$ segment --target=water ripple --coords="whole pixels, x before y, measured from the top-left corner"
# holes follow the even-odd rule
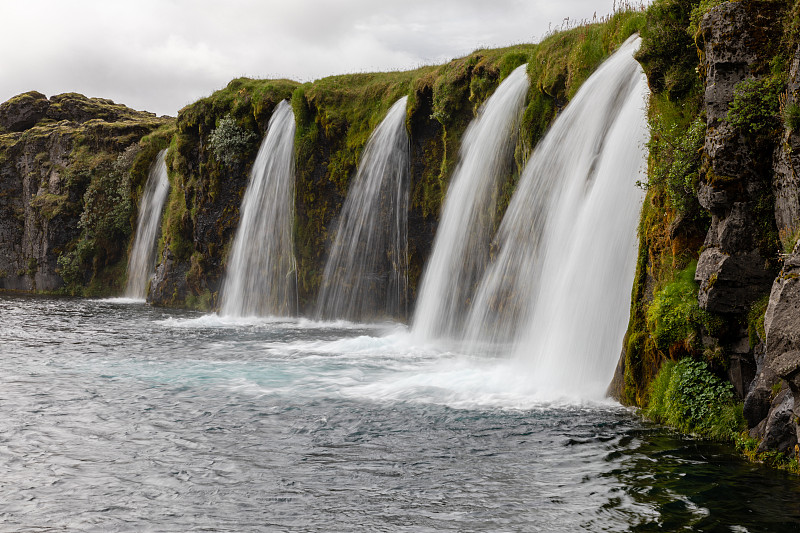
[[[481,360],[417,345],[395,328],[262,320],[254,324],[209,324],[210,318],[191,312],[164,310],[127,302],[15,297],[0,296],[0,343],[4,359],[0,372],[0,531],[492,531],[790,531],[800,524],[800,484],[796,478],[741,461],[725,446],[683,439],[639,420],[633,412],[614,405],[539,398],[503,359]]]

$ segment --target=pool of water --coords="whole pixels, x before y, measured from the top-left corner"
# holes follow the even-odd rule
[[[727,446],[687,439],[642,421],[636,413],[613,403],[540,396],[523,371],[504,357],[478,358],[415,342],[403,326],[313,322],[302,319],[227,320],[214,315],[159,309],[128,300],[82,300],[0,295],[0,531],[545,531],[800,531],[800,479],[743,461]]]

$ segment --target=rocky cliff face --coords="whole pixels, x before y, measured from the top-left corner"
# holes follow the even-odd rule
[[[800,328],[800,245],[797,240],[800,223],[800,184],[797,177],[800,138],[788,123],[782,130],[774,152],[772,185],[775,201],[775,219],[780,239],[785,251],[781,271],[772,284],[764,322],[764,335],[758,351],[756,376],[751,385],[745,401],[745,415],[751,435],[763,439],[759,449],[794,452],[800,437]],[[792,59],[785,99],[785,106],[796,105],[800,96],[800,46],[798,46]]]
[[[38,92],[29,92],[18,96],[0,105],[0,289],[52,291],[65,286],[57,260],[73,246],[81,233],[80,222],[85,203],[85,196],[95,173],[103,171],[108,160],[114,160],[130,146],[138,144],[140,138],[166,122],[148,113],[137,112],[107,100],[89,98],[76,94],[62,94],[48,99]],[[121,252],[125,250],[125,243],[121,243]]]
[[[758,2],[728,2],[710,11],[701,21],[702,67],[706,74],[703,100],[707,125],[698,196],[701,206],[711,214],[711,223],[698,262],[695,279],[700,283],[698,299],[701,308],[723,318],[727,326],[719,341],[730,357],[729,377],[742,397],[755,373],[755,363],[746,328],[735,324],[746,324],[746,317],[754,302],[768,292],[777,271],[772,188],[772,163],[773,137],[754,131],[749,125],[732,121],[728,113],[734,103],[737,89],[746,80],[761,80],[769,73],[767,66],[781,39],[783,10]]]
[[[760,440],[758,451],[793,452],[798,439],[800,359],[798,311],[800,307],[800,258],[796,244],[800,231],[800,194],[797,177],[800,119],[798,102],[800,53],[797,31],[800,17],[796,2],[787,0],[752,0],[708,2],[689,0],[656,0],[648,11],[640,56],[652,90],[650,113],[651,134],[648,191],[640,228],[640,253],[629,328],[618,370],[610,391],[622,400],[648,409],[670,393],[653,388],[664,362],[689,357],[702,362],[718,378],[727,378],[744,407],[744,417],[751,436]],[[742,428],[736,422],[730,423],[730,438],[738,438]],[[698,283],[694,287],[680,280],[689,272]]]
[[[744,414],[752,437],[762,438],[759,451],[774,450],[793,453],[798,440],[800,405],[800,252],[795,245],[800,211],[800,194],[796,172],[800,138],[788,126],[760,128],[755,122],[734,124],[736,101],[749,82],[765,96],[769,89],[768,80],[777,76],[769,67],[770,58],[775,57],[782,40],[784,8],[773,2],[729,2],[710,11],[701,23],[706,74],[705,106],[708,128],[699,196],[701,204],[712,214],[712,224],[699,260],[696,277],[700,283],[699,302],[702,308],[726,317],[729,322],[746,324],[745,315],[757,299],[769,293],[763,331],[752,346],[745,342],[746,332],[742,329],[731,331],[722,343],[731,356],[730,377],[737,389],[745,394]],[[800,46],[793,53],[783,105],[793,105],[799,88]],[[778,258],[778,241],[790,249]]]

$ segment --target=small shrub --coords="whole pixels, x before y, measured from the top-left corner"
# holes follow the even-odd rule
[[[83,197],[83,206],[78,225],[81,231],[80,236],[68,251],[62,252],[57,260],[57,272],[69,287],[67,290],[74,293],[100,269],[110,265],[122,258],[128,238],[132,230],[130,221],[135,212],[131,196],[130,169],[140,149],[138,143],[134,143],[115,159],[110,161],[103,161],[87,173],[90,180]]]
[[[235,119],[230,114],[219,120],[218,127],[209,134],[209,143],[216,159],[227,164],[233,163],[257,138],[255,134],[240,127]]]
[[[700,79],[696,72],[697,62],[696,44],[687,31],[689,26],[693,3],[687,0],[659,0],[652,3],[646,13],[646,23],[641,31],[642,44],[635,58],[642,64],[651,87],[655,93],[665,93],[671,100],[679,99],[690,93],[699,85]]]
[[[780,102],[780,96],[786,86],[782,76],[775,75],[759,79],[749,78],[737,84],[734,91],[734,98],[729,107],[727,120],[745,132],[758,135],[766,132],[778,126],[779,122]]]

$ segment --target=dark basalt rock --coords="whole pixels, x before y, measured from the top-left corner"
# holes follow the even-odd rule
[[[49,100],[39,92],[30,92],[15,97],[0,105],[0,265],[0,289],[51,291],[63,288],[64,281],[59,273],[58,258],[72,247],[81,232],[79,222],[84,205],[84,196],[93,176],[107,173],[109,166],[102,166],[102,160],[112,161],[143,136],[165,123],[150,113],[139,112],[107,100],[93,99],[74,93],[56,96]],[[80,159],[76,146],[82,143],[92,157]]]
[[[773,387],[780,383],[780,378],[771,370],[762,364],[751,384],[747,395],[744,401],[743,413],[749,429],[754,428],[768,417],[773,397]]]
[[[701,206],[716,216],[720,216],[724,214],[725,210],[729,209],[731,204],[729,200],[727,191],[716,189],[706,183],[701,183],[698,192],[698,199]]]
[[[798,183],[798,170],[800,170],[800,133],[786,127],[775,151],[773,162],[774,174],[772,186],[775,199],[775,218],[779,236],[784,243],[789,243],[800,228],[800,183]],[[791,64],[788,84],[786,105],[796,105],[798,101],[798,92],[800,92],[800,45],[796,50]]]
[[[795,403],[792,393],[788,390],[784,390],[773,399],[769,416],[764,427],[763,439],[757,451],[764,452],[769,450],[788,451],[792,450],[797,443],[797,436],[793,410]]]
[[[765,318],[766,346],[762,365],[745,401],[744,414],[750,428],[755,428],[750,434],[764,439],[758,451],[775,450],[785,451],[797,443],[798,424],[795,409],[800,406],[800,343],[800,255],[794,253],[785,262],[784,267],[773,285]],[[771,398],[773,387],[783,381],[785,385],[781,393],[767,407],[767,399]]]
[[[725,119],[729,104],[733,99],[735,85],[746,77],[749,67],[758,59],[756,47],[751,46],[755,29],[743,3],[735,2],[727,2],[710,11],[701,21],[700,29],[704,43],[704,51],[706,74],[705,107],[709,126],[715,126],[717,122]]]
[[[729,255],[715,247],[705,249],[699,258],[695,279],[701,283],[698,298],[700,307],[714,313],[723,314],[735,314],[746,313],[754,300],[762,294],[772,281],[772,273],[764,269],[764,260],[757,250]]]
[[[170,249],[166,247],[158,264],[153,278],[151,280],[147,300],[157,302],[162,305],[176,305],[183,302],[187,294],[186,276],[189,270],[189,263],[176,261],[174,256]]]

